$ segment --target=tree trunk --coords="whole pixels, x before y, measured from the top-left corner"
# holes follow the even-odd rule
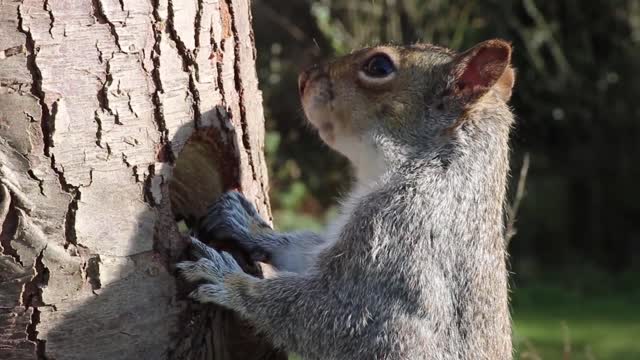
[[[280,359],[286,357],[256,337],[230,313],[217,308],[193,305],[185,298],[181,283],[174,280],[172,264],[183,255],[184,242],[175,219],[196,219],[223,190],[238,189],[255,202],[263,217],[270,219],[266,165],[262,154],[264,132],[261,96],[257,86],[254,45],[248,0],[0,0],[0,359]]]

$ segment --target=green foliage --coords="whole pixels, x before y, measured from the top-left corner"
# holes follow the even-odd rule
[[[545,1],[451,0],[313,0],[288,2],[286,7],[276,0],[256,1],[255,22],[260,77],[264,92],[269,136],[279,136],[275,151],[269,153],[274,208],[281,218],[314,217],[324,221],[326,211],[348,186],[349,178],[345,160],[326,149],[304,123],[297,97],[296,76],[300,69],[314,61],[348,52],[352,49],[381,42],[409,43],[417,40],[442,44],[459,49],[467,48],[482,40],[500,36],[513,42],[517,82],[512,103],[518,116],[513,143],[516,168],[524,152],[530,152],[532,160],[527,189],[518,218],[518,231],[510,250],[515,273],[534,277],[541,269],[571,267],[584,263],[613,271],[630,270],[640,257],[640,228],[636,219],[640,218],[640,187],[636,186],[640,173],[640,141],[640,103],[634,99],[640,92],[640,3],[636,0]]]

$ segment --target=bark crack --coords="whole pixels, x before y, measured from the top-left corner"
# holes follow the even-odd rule
[[[111,67],[110,62],[113,57],[112,53],[112,57],[105,62],[105,74],[106,78],[102,85],[97,94],[97,98],[100,108],[104,110],[108,114],[112,116],[116,125],[122,125],[118,111],[114,112],[110,107],[110,103],[108,98],[108,94],[109,88],[113,82],[113,76],[111,73]],[[100,121],[100,136],[101,138],[101,133],[102,125]]]
[[[97,109],[94,113],[94,122],[95,120],[97,126],[96,135],[96,145],[101,148],[103,148],[102,143],[102,120],[99,115]]]
[[[30,281],[24,284],[21,296],[22,305],[26,308],[32,308],[32,315],[29,323],[26,329],[26,336],[28,340],[36,344],[36,358],[40,360],[46,360],[46,341],[38,338],[39,331],[36,329],[40,322],[40,312],[39,307],[45,306],[49,306],[56,312],[56,306],[44,304],[42,297],[42,289],[48,284],[49,278],[49,269],[44,265],[43,258],[47,246],[45,246],[39,253],[34,262],[34,275]]]
[[[155,175],[156,177],[155,170],[155,166],[156,165],[152,164],[148,166],[148,175],[145,177],[144,182],[143,191],[144,201],[154,207],[158,205],[155,200],[152,189],[153,184],[151,183]]]
[[[250,141],[244,94],[244,90],[241,72],[240,40],[239,33],[236,22],[236,17],[235,10],[233,6],[233,0],[225,0],[228,8],[231,21],[231,27],[234,40],[234,53],[235,57],[234,62],[234,78],[236,91],[239,99],[240,115],[240,121],[242,132],[242,141],[252,173],[253,180],[257,180],[257,173],[253,162],[251,141]]]
[[[18,214],[10,192],[4,184],[0,183],[0,254],[10,256],[14,261],[22,266],[24,266],[17,251],[12,247],[11,243],[17,231],[19,222]]]
[[[79,188],[75,188],[71,193],[72,194],[72,198],[68,205],[67,211],[65,215],[65,220],[64,224],[65,230],[64,232],[65,238],[64,248],[67,249],[69,245],[78,246],[77,238],[76,225],[76,216],[78,208],[78,203],[81,197],[81,193]]]
[[[200,50],[200,32],[202,24],[203,4],[203,0],[197,0],[196,8],[196,12],[194,18],[194,45],[195,47],[193,52],[194,72],[195,81],[199,82],[200,80],[199,63],[194,59],[197,59],[198,54]]]
[[[93,181],[93,169],[89,169],[89,184],[76,186],[69,184],[64,176],[64,168],[61,170],[58,169],[55,162],[55,156],[51,153],[51,167],[58,177],[59,182],[62,190],[70,194],[71,198],[65,215],[64,230],[65,239],[64,248],[66,249],[72,244],[75,248],[79,245],[77,241],[77,236],[75,227],[76,223],[76,213],[78,209],[78,203],[81,198],[80,188],[90,186]]]
[[[95,47],[98,53],[98,59],[100,63],[103,63],[103,53],[99,46],[99,41],[96,41]]]
[[[131,165],[128,161],[127,155],[125,153],[121,153],[121,157],[123,162],[127,168],[131,167]]]
[[[140,179],[140,175],[138,169],[138,165],[134,165],[132,168],[132,176],[134,177],[134,181],[137,183],[141,182]]]
[[[154,106],[154,118],[160,133],[160,139],[161,147],[156,157],[158,161],[166,161],[173,163],[175,158],[173,152],[164,116],[163,105],[161,99],[160,94],[164,92],[161,79],[160,70],[160,63],[162,35],[165,25],[162,21],[158,12],[159,5],[156,0],[153,3],[154,9],[153,11],[154,21],[153,29],[154,33],[154,44],[151,55],[153,67],[150,75],[155,87],[152,97],[152,102]]]
[[[224,46],[224,41],[222,38],[220,45],[216,41],[213,26],[210,29],[210,35],[212,51],[211,57],[215,55],[216,70],[217,76],[216,75],[217,87],[220,94],[223,107],[227,108],[227,102],[224,89],[223,74]],[[220,12],[224,17],[224,12],[220,8]],[[221,2],[220,7],[224,6]]]
[[[55,21],[54,15],[48,0],[44,0],[43,9],[48,12],[50,21],[49,28],[49,33],[52,39],[53,37],[54,39],[53,33],[53,29]]]
[[[27,67],[31,74],[32,80],[31,93],[37,98],[42,110],[41,121],[40,119],[44,147],[43,149],[45,157],[50,155],[50,148],[53,144],[54,118],[55,114],[50,113],[49,108],[45,102],[45,95],[42,86],[42,75],[36,61],[37,53],[39,49],[36,45],[32,34],[30,28],[24,25],[23,5],[18,6],[18,31],[26,35],[27,63]]]
[[[166,29],[170,39],[176,44],[176,48],[182,60],[183,69],[189,76],[188,92],[192,98],[192,105],[194,113],[194,121],[196,129],[201,123],[200,100],[200,95],[196,85],[196,77],[194,73],[198,73],[198,64],[192,52],[188,50],[186,46],[177,33],[175,26],[175,19],[174,4],[172,0],[168,0],[168,16]]]
[[[62,190],[68,193],[70,193],[76,188],[72,185],[68,184],[64,176],[64,169],[63,167],[60,171],[56,165],[54,153],[50,155],[51,161],[51,167],[58,177],[59,182]]]
[[[201,25],[203,9],[203,0],[197,0],[197,8],[194,21],[194,36],[195,52],[199,51],[200,45],[200,38],[199,34],[200,34]]]
[[[136,118],[140,118],[139,117],[138,113],[134,110],[132,103],[132,98],[130,92],[126,92],[127,98],[128,99],[127,102],[128,107],[131,112]]]
[[[39,188],[41,195],[46,196],[45,192],[44,191],[44,180],[41,179],[36,176],[33,170],[29,170],[28,173],[29,177],[38,182]]]
[[[99,255],[90,255],[88,259],[84,262],[81,269],[83,278],[90,284],[93,294],[98,295],[95,291],[101,289],[100,270],[101,259]]]
[[[111,158],[112,154],[112,150],[109,144],[110,143],[105,143],[105,146],[107,150],[107,156],[106,160],[109,160]]]
[[[0,59],[8,58],[9,57],[20,54],[25,53],[26,49],[24,45],[18,45],[13,47],[5,49],[1,51],[0,52]]]
[[[99,24],[107,24],[109,28],[111,34],[114,40],[114,42],[120,52],[123,52],[119,40],[119,36],[116,30],[115,24],[111,21],[107,17],[101,0],[92,0],[93,16]]]

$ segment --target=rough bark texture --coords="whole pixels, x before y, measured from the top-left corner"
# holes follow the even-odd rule
[[[284,357],[256,338],[227,311],[191,305],[176,287],[171,264],[183,254],[184,243],[176,225],[175,217],[198,217],[209,202],[225,189],[237,188],[256,201],[260,212],[268,219],[267,174],[263,154],[263,116],[255,69],[255,55],[248,0],[0,0],[0,359],[239,359]]]

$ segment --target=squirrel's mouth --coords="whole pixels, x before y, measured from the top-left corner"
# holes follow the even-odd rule
[[[307,119],[312,126],[318,130],[320,136],[327,144],[331,145],[335,139],[335,127],[331,120],[331,102],[332,98],[331,83],[328,75],[320,67],[316,66],[303,71],[298,78],[298,85],[302,106]]]
[[[339,121],[336,122],[333,102],[335,97],[332,80],[330,75],[325,66],[314,65],[301,73],[298,78],[298,88],[303,109],[308,122],[317,130],[320,137],[327,145],[334,147],[336,142],[336,137],[341,135],[338,128],[342,128]]]
[[[304,112],[310,125],[317,130],[319,135],[323,141],[329,145],[333,144],[335,140],[335,126],[332,120],[327,102],[318,99],[314,96],[311,96],[302,98]]]
[[[316,89],[311,88],[312,86],[306,90],[307,94],[301,98],[304,112],[308,122],[311,126],[317,130],[319,135],[323,141],[330,145],[334,142],[335,136],[335,127],[333,123],[328,102],[324,97],[318,94],[311,94],[312,91],[316,92]]]

